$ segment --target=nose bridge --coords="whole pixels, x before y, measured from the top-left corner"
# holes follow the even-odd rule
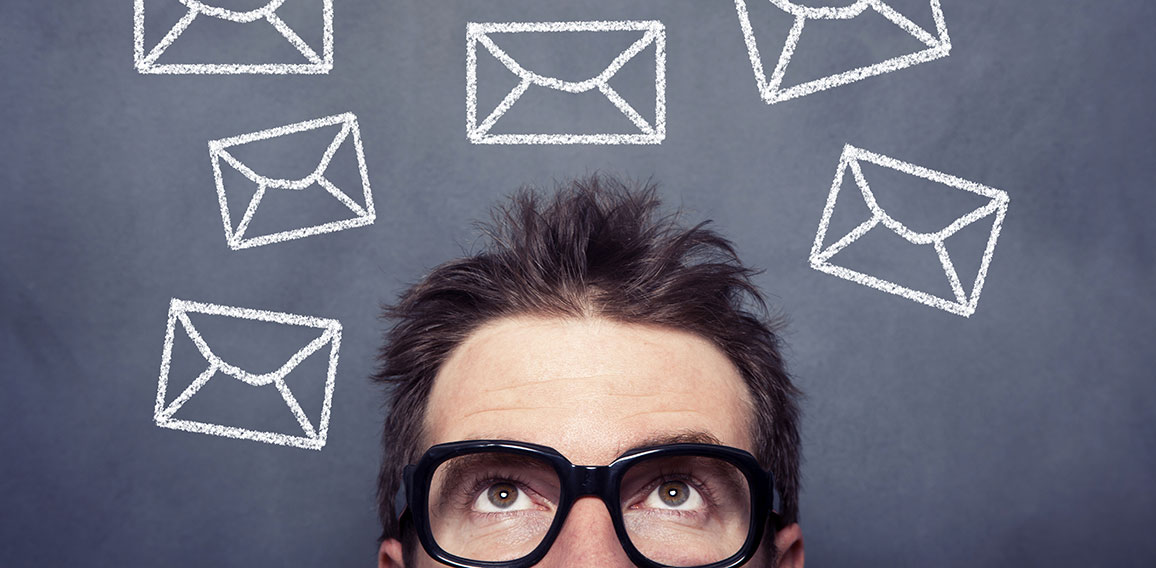
[[[608,503],[610,492],[610,471],[608,466],[575,466],[570,472],[573,491],[572,504],[562,528],[541,565],[550,567],[595,566],[602,568],[624,568],[632,565],[621,543],[614,525],[614,506]],[[596,497],[605,504],[608,510],[599,511],[603,506],[582,497]]]

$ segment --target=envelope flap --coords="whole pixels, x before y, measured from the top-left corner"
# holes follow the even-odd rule
[[[910,242],[917,244],[925,244],[942,241],[961,228],[993,213],[1007,198],[1003,192],[925,168],[864,151],[854,151],[856,157],[849,165],[864,200],[874,215],[887,227]]]
[[[352,125],[350,121],[333,122],[329,121],[310,128],[300,128],[301,124],[287,126],[209,143],[210,151],[216,157],[221,159],[256,184],[275,189],[303,189],[313,184],[323,175],[334,155],[350,135]]]
[[[280,380],[301,362],[331,342],[334,337],[334,330],[329,328],[320,329],[307,325],[272,326],[262,325],[256,334],[250,322],[239,322],[231,319],[211,322],[229,328],[231,332],[241,331],[245,337],[253,337],[255,342],[262,345],[261,350],[266,358],[260,363],[247,361],[237,364],[237,352],[224,358],[217,353],[230,351],[228,344],[215,349],[201,332],[202,327],[208,328],[206,319],[201,319],[196,312],[180,311],[176,317],[187,335],[206,362],[221,372],[253,386],[263,386]],[[269,342],[258,340],[270,338],[286,344],[273,346]],[[228,333],[229,340],[237,337],[238,333]],[[253,345],[245,345],[246,350],[253,351]],[[303,342],[302,337],[312,338]],[[292,338],[292,343],[285,341]]]
[[[773,5],[786,12],[796,17],[808,19],[848,19],[856,17],[869,7],[871,0],[769,0]]]
[[[200,14],[239,23],[245,23],[268,17],[275,12],[286,0],[252,0],[223,2],[219,0],[178,0],[191,10]]]
[[[610,79],[618,69],[655,43],[661,24],[654,22],[559,22],[530,24],[479,24],[473,29],[474,37],[486,48],[478,53],[488,52],[516,75],[535,84],[572,92],[579,92],[595,88]]]

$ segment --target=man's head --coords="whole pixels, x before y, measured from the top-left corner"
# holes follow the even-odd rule
[[[796,393],[783,366],[775,324],[767,320],[761,295],[727,241],[701,226],[681,228],[674,217],[661,217],[654,187],[633,189],[603,177],[571,183],[548,201],[525,189],[496,214],[487,231],[491,241],[480,253],[441,265],[408,291],[386,313],[398,321],[388,335],[379,380],[394,386],[385,429],[385,455],[379,483],[379,510],[384,531],[379,562],[386,566],[404,559],[408,566],[433,564],[418,546],[412,524],[399,522],[394,506],[405,465],[416,463],[431,446],[464,440],[499,439],[549,446],[577,465],[605,465],[632,449],[679,442],[707,443],[746,450],[774,477],[780,528],[774,539],[784,562],[802,561],[802,545],[796,521],[799,459]],[[576,499],[542,565],[574,565],[579,558],[598,566],[630,565],[605,506],[597,498]],[[769,538],[752,565],[769,565],[772,552]],[[532,505],[540,509],[556,505],[543,500]]]

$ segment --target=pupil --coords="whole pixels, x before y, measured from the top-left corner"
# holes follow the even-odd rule
[[[516,500],[518,495],[517,489],[509,483],[500,483],[492,486],[488,492],[488,498],[493,505],[500,508],[507,508],[513,504]]]
[[[661,487],[661,498],[667,505],[676,506],[683,504],[688,500],[688,488],[685,483],[677,481],[665,482]]]

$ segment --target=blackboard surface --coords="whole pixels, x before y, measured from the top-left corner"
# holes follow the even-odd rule
[[[377,309],[431,267],[476,245],[470,223],[511,190],[598,171],[658,182],[668,206],[685,208],[688,221],[712,218],[750,264],[767,269],[758,280],[792,322],[787,337],[792,370],[805,393],[805,489],[800,503],[809,559],[814,566],[1156,566],[1156,354],[1156,284],[1154,65],[1156,5],[1147,1],[942,0],[951,55],[769,105],[761,99],[735,5],[723,0],[541,2],[528,0],[405,2],[337,1],[333,11],[331,70],[320,48],[297,74],[142,73],[134,65],[134,3],[6,0],[0,8],[0,388],[0,566],[365,566],[374,564],[377,532],[373,496],[384,395],[369,382],[382,330]],[[474,144],[466,135],[468,22],[661,21],[665,35],[665,135],[655,144],[594,145]],[[175,299],[337,320],[343,327],[326,443],[321,451],[159,428],[153,415],[170,304]],[[846,144],[1006,192],[1010,202],[975,312],[969,318],[814,270],[807,261]],[[346,112],[355,114],[376,216],[369,225],[233,250],[224,233],[208,142]],[[912,48],[904,31],[875,22],[845,34],[824,20],[802,35],[784,81],[806,81]],[[190,316],[221,359],[269,371],[310,338],[306,332],[248,319],[231,328]],[[971,203],[895,170],[867,163],[861,170],[898,219],[931,218],[914,231],[941,229]],[[529,68],[584,81],[632,41],[618,36],[599,41],[559,33],[561,47],[546,48],[516,37],[505,48]],[[565,104],[527,97],[498,132],[630,129],[588,92]],[[898,241],[883,239],[848,261],[934,287],[942,266],[927,245],[908,256],[888,256]],[[288,157],[284,178],[308,176],[329,142],[322,133],[297,147],[278,139],[233,156],[269,173]],[[295,427],[292,415],[263,414],[244,391],[195,408],[205,420],[239,419],[251,430]],[[253,235],[305,222],[304,212],[337,217],[350,212],[332,203],[267,200],[270,215],[252,216]],[[200,18],[206,35],[168,54],[177,62],[229,57],[234,25]],[[478,109],[487,114],[517,82],[498,61],[478,57]],[[747,0],[752,27],[772,38],[758,45],[770,76],[786,30],[764,0]],[[654,47],[615,85],[624,99],[655,102]],[[186,10],[175,2],[149,1],[143,28],[148,50]],[[991,221],[952,252],[963,280],[974,279]],[[300,54],[271,34],[233,63],[254,65]],[[177,342],[171,348],[173,385],[196,377],[196,348]],[[295,29],[317,21],[320,3],[288,0],[282,22]],[[357,155],[338,151],[333,183],[359,188]],[[919,26],[934,29],[926,0],[888,2]],[[220,1],[213,5],[253,11],[267,2]],[[299,402],[313,413],[325,403],[316,391]],[[324,43],[324,30],[299,33],[301,42]],[[324,358],[300,369],[325,374]],[[246,181],[227,167],[221,183]],[[848,176],[839,196],[856,194]]]

